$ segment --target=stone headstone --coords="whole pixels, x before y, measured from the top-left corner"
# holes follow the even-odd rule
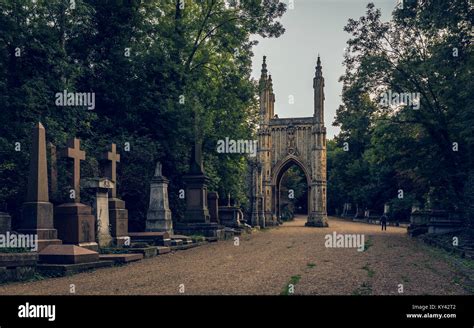
[[[430,211],[420,209],[419,206],[413,206],[410,217],[410,224],[407,229],[408,234],[411,236],[417,236],[428,232],[428,224],[430,220]]]
[[[207,202],[208,195],[207,186],[209,179],[205,174],[203,165],[201,144],[197,141],[193,146],[189,174],[183,177],[183,179],[186,185],[186,208],[184,222],[189,223],[210,223],[210,217]]]
[[[218,203],[219,197],[217,192],[209,192],[208,195],[208,205],[210,217],[210,221],[213,222],[219,223],[219,208]]]
[[[419,204],[413,204],[411,209],[411,213],[417,212],[421,210],[421,208]]]
[[[61,152],[62,156],[73,160],[73,168],[72,183],[74,194],[73,202],[59,205],[55,209],[55,226],[57,227],[59,236],[65,244],[73,244],[94,250],[98,250],[98,245],[95,240],[95,219],[90,206],[80,203],[80,161],[85,160],[86,156],[85,152],[80,149],[80,139],[74,138],[68,141],[68,147]]]
[[[364,217],[364,213],[362,209],[357,205],[356,206],[356,211],[354,216],[353,219],[363,219]]]
[[[188,175],[183,178],[186,185],[186,209],[185,213],[184,222],[193,223],[210,223],[210,216],[207,204],[207,185],[209,182],[209,178],[204,175]]]
[[[219,212],[220,224],[221,224],[226,227],[238,228],[242,226],[242,224],[240,220],[243,219],[243,215],[241,211],[238,207],[234,206],[220,206],[219,208]]]
[[[68,145],[62,152],[62,157],[68,158],[73,160],[73,166],[72,185],[75,193],[74,202],[80,203],[80,162],[86,159],[86,153],[80,149],[80,139],[74,138],[68,141]]]
[[[117,166],[117,162],[120,162],[120,156],[121,155],[116,152],[116,144],[112,143],[111,147],[111,151],[106,153],[104,157],[104,159],[108,159],[108,164],[106,165],[105,174],[106,177],[116,184],[117,180],[117,172],[116,174]],[[117,198],[117,188],[112,188],[109,193],[111,198]]]
[[[366,209],[364,212],[364,219],[369,219],[370,217],[370,210]]]
[[[109,199],[109,219],[111,227],[111,232],[114,242],[119,246],[127,245],[126,244],[129,240],[128,223],[128,211],[126,207],[125,201],[117,198]]]
[[[388,204],[384,204],[384,214],[388,214],[390,211],[390,205]]]
[[[96,219],[97,226],[96,233],[97,237],[97,241],[100,247],[110,247],[112,243],[112,237],[110,232],[109,213],[109,204],[108,199],[109,191],[115,187],[113,182],[107,179],[103,178],[94,178],[83,181],[83,186],[86,188],[90,188],[95,190],[96,197],[95,198],[95,202],[93,207]]]
[[[352,217],[354,214],[352,210],[352,204],[350,203],[344,203],[343,211],[342,216],[343,217]]]
[[[8,213],[4,212],[0,212],[0,234],[6,234],[6,232],[11,231],[11,217]]]
[[[116,245],[121,246],[126,245],[129,240],[128,229],[128,211],[125,202],[117,197],[117,163],[120,162],[120,155],[117,151],[116,144],[112,143],[111,147],[111,151],[106,152],[103,156],[103,159],[106,160],[105,171],[105,176],[115,184],[115,188],[109,191],[109,220],[111,228],[111,234],[113,238],[113,241]]]
[[[158,162],[155,170],[155,174],[151,181],[150,188],[150,199],[146,223],[146,231],[153,232],[166,232],[173,233],[173,225],[171,213],[169,208],[168,191],[168,185],[169,181],[162,175],[162,167],[160,162]]]
[[[49,202],[47,162],[46,153],[46,140],[45,129],[41,123],[37,123],[33,130],[32,139],[32,147],[30,155],[30,165],[27,196],[26,202],[23,204],[21,212],[21,223],[20,221],[18,232],[22,234],[36,234],[38,239],[38,251],[51,244],[61,244],[61,240],[58,239],[58,233],[54,226],[53,205]]]
[[[60,237],[64,244],[73,244],[94,250],[98,250],[98,245],[95,240],[95,219],[91,207],[81,203],[66,203],[56,207],[55,216],[55,223]]]
[[[175,234],[192,235],[200,234],[209,237],[217,237],[221,238],[223,234],[223,230],[221,226],[215,222],[211,222],[208,206],[208,195],[207,186],[209,182],[209,178],[205,174],[202,160],[201,145],[197,142],[193,149],[193,153],[191,157],[190,169],[189,174],[183,177],[183,180],[186,185],[186,208],[184,217],[182,221],[177,223],[174,227]]]

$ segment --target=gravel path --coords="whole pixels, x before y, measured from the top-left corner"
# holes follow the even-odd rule
[[[294,282],[294,294],[348,294],[397,294],[402,283],[404,294],[464,294],[468,293],[456,282],[460,279],[452,265],[420,242],[409,238],[403,228],[389,227],[383,233],[378,226],[329,218],[330,228],[304,228],[304,219],[299,218],[278,228],[268,229],[241,237],[239,246],[235,246],[232,240],[218,242],[183,251],[175,252],[123,266],[103,269],[74,276],[0,286],[0,295],[46,295],[69,294],[71,284],[75,285],[76,295],[138,295],[179,294],[179,289],[184,287],[184,294],[281,294],[289,283]],[[366,243],[369,247],[363,252],[348,248],[325,248],[325,235],[334,233],[364,234]]]

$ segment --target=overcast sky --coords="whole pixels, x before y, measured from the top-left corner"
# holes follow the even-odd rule
[[[280,37],[267,39],[257,38],[259,44],[254,48],[253,69],[253,77],[257,79],[260,77],[261,64],[263,55],[267,55],[267,63],[269,72],[272,76],[276,100],[275,107],[275,112],[280,118],[287,117],[307,117],[313,115],[313,95],[312,80],[314,76],[317,54],[320,53],[325,83],[325,123],[328,133],[328,139],[338,133],[338,128],[332,126],[336,110],[341,102],[342,84],[337,80],[345,72],[342,64],[344,49],[350,35],[342,30],[349,18],[357,19],[365,14],[368,0],[294,0],[294,9],[288,9],[280,21],[287,31]],[[397,4],[397,0],[373,0],[376,7],[382,9],[382,20],[388,20]],[[294,104],[289,104],[290,94],[294,99]],[[289,0],[283,0],[287,5]]]

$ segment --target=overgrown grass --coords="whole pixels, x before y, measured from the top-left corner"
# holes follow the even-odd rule
[[[365,295],[371,295],[372,293],[372,289],[371,285],[367,282],[364,282],[362,285],[353,291],[352,295],[358,296]]]
[[[467,291],[472,294],[474,294],[474,280],[472,276],[472,272],[474,272],[474,260],[463,258],[457,254],[452,253],[440,248],[428,245],[420,241],[420,244],[423,249],[427,251],[427,253],[435,259],[440,260],[447,263],[459,273],[464,279],[457,278],[455,283],[459,282],[459,285],[463,287]],[[427,263],[424,263],[424,266],[434,272],[438,273],[439,272]]]
[[[474,270],[474,260],[462,257],[457,254],[451,253],[441,248],[436,247],[422,243],[423,247],[435,258],[450,262],[456,261],[457,264],[462,266],[463,267],[468,270]]]
[[[281,295],[285,295],[287,296],[293,294],[289,292],[291,284],[294,287],[301,279],[301,275],[295,275],[291,277],[290,280],[281,293]]]
[[[16,248],[4,247],[0,247],[0,253],[26,253],[31,252],[31,250],[27,248]]]
[[[371,278],[374,276],[375,272],[375,271],[370,268],[368,263],[362,267],[362,269],[367,271],[368,277]]]
[[[43,275],[37,272],[35,272],[33,276],[29,278],[25,279],[14,280],[8,281],[0,281],[0,286],[7,285],[13,283],[22,282],[20,283],[33,282],[48,279],[49,277]]]
[[[205,236],[201,234],[196,234],[189,236],[192,240],[196,242],[200,242],[205,241]]]
[[[368,250],[369,248],[369,247],[373,246],[373,242],[371,238],[369,237],[368,237],[366,242],[364,244],[364,252]]]
[[[37,272],[35,272],[34,276],[26,281],[32,281],[30,282],[44,280],[48,278],[48,277],[45,276]]]
[[[102,254],[125,254],[129,253],[128,249],[118,248],[100,248],[99,253]]]

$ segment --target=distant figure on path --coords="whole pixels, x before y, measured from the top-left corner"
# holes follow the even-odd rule
[[[387,229],[387,220],[388,218],[385,213],[384,213],[381,218],[380,220],[381,224],[381,227],[382,231]]]

